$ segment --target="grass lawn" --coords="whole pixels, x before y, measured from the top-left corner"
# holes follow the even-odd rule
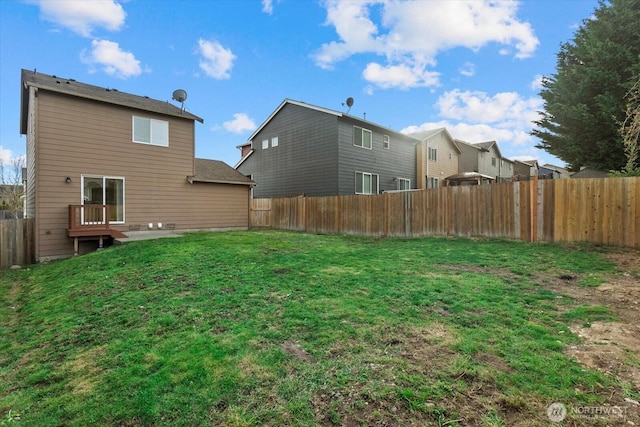
[[[0,272],[0,425],[50,426],[125,425],[221,425],[240,426],[327,425],[426,425],[466,426],[549,425],[546,408],[554,402],[583,406],[608,405],[612,393],[638,400],[638,391],[612,377],[583,367],[564,352],[580,340],[567,326],[616,318],[608,307],[584,305],[545,289],[545,282],[578,276],[577,285],[589,290],[617,268],[593,247],[486,240],[448,239],[379,239],[263,231],[188,234],[181,238],[133,242],[96,253],[26,269]],[[573,426],[592,422],[568,417]]]

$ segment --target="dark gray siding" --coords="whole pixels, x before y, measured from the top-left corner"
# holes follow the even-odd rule
[[[253,154],[236,169],[244,175],[250,175],[256,183],[254,198],[295,196],[303,194],[311,196],[337,195],[338,155],[337,143],[338,127],[338,116],[292,104],[286,104],[252,140]],[[263,150],[261,142],[265,139],[269,139],[269,148]],[[271,139],[278,136],[278,147],[271,147]]]
[[[355,172],[358,171],[378,174],[380,191],[397,190],[397,183],[393,178],[405,178],[411,180],[411,188],[416,188],[416,145],[420,142],[413,138],[376,126],[372,123],[362,122],[350,117],[344,117],[339,120],[339,189],[337,194],[355,194]],[[353,125],[367,129],[372,131],[372,149],[370,150],[353,145]],[[383,149],[383,135],[388,135],[390,139],[389,149]]]

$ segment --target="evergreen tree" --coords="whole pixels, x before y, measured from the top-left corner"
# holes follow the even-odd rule
[[[602,170],[620,170],[625,166],[626,160],[623,141],[619,131],[619,123],[624,120],[626,109],[625,96],[640,75],[640,0],[600,0],[592,18],[586,19],[574,35],[573,40],[562,44],[557,57],[557,73],[543,79],[543,88],[540,93],[545,102],[540,120],[533,122],[537,126],[531,133],[542,141],[536,147],[545,150],[568,163],[571,169],[576,170],[583,166],[587,166]]]

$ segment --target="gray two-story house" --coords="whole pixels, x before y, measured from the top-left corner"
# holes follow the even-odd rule
[[[462,149],[460,164],[460,172],[475,172],[486,176],[498,182],[505,181],[510,181],[514,174],[514,163],[510,160],[503,157],[496,141],[490,141],[472,144],[461,140],[455,140]]]
[[[247,144],[241,145],[242,157],[234,168],[255,181],[253,197],[322,196],[356,194],[376,194],[384,191],[416,189],[416,146],[420,140],[345,113],[289,99],[285,99],[249,138]]]

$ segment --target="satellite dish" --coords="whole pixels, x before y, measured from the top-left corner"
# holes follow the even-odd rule
[[[183,103],[187,98],[187,94],[185,90],[179,89],[178,89],[173,92],[172,97],[175,101]]]
[[[353,105],[354,103],[354,99],[352,97],[348,97],[345,103],[342,103],[343,107],[344,105],[348,106],[348,108],[347,113],[348,113],[350,109]]]

